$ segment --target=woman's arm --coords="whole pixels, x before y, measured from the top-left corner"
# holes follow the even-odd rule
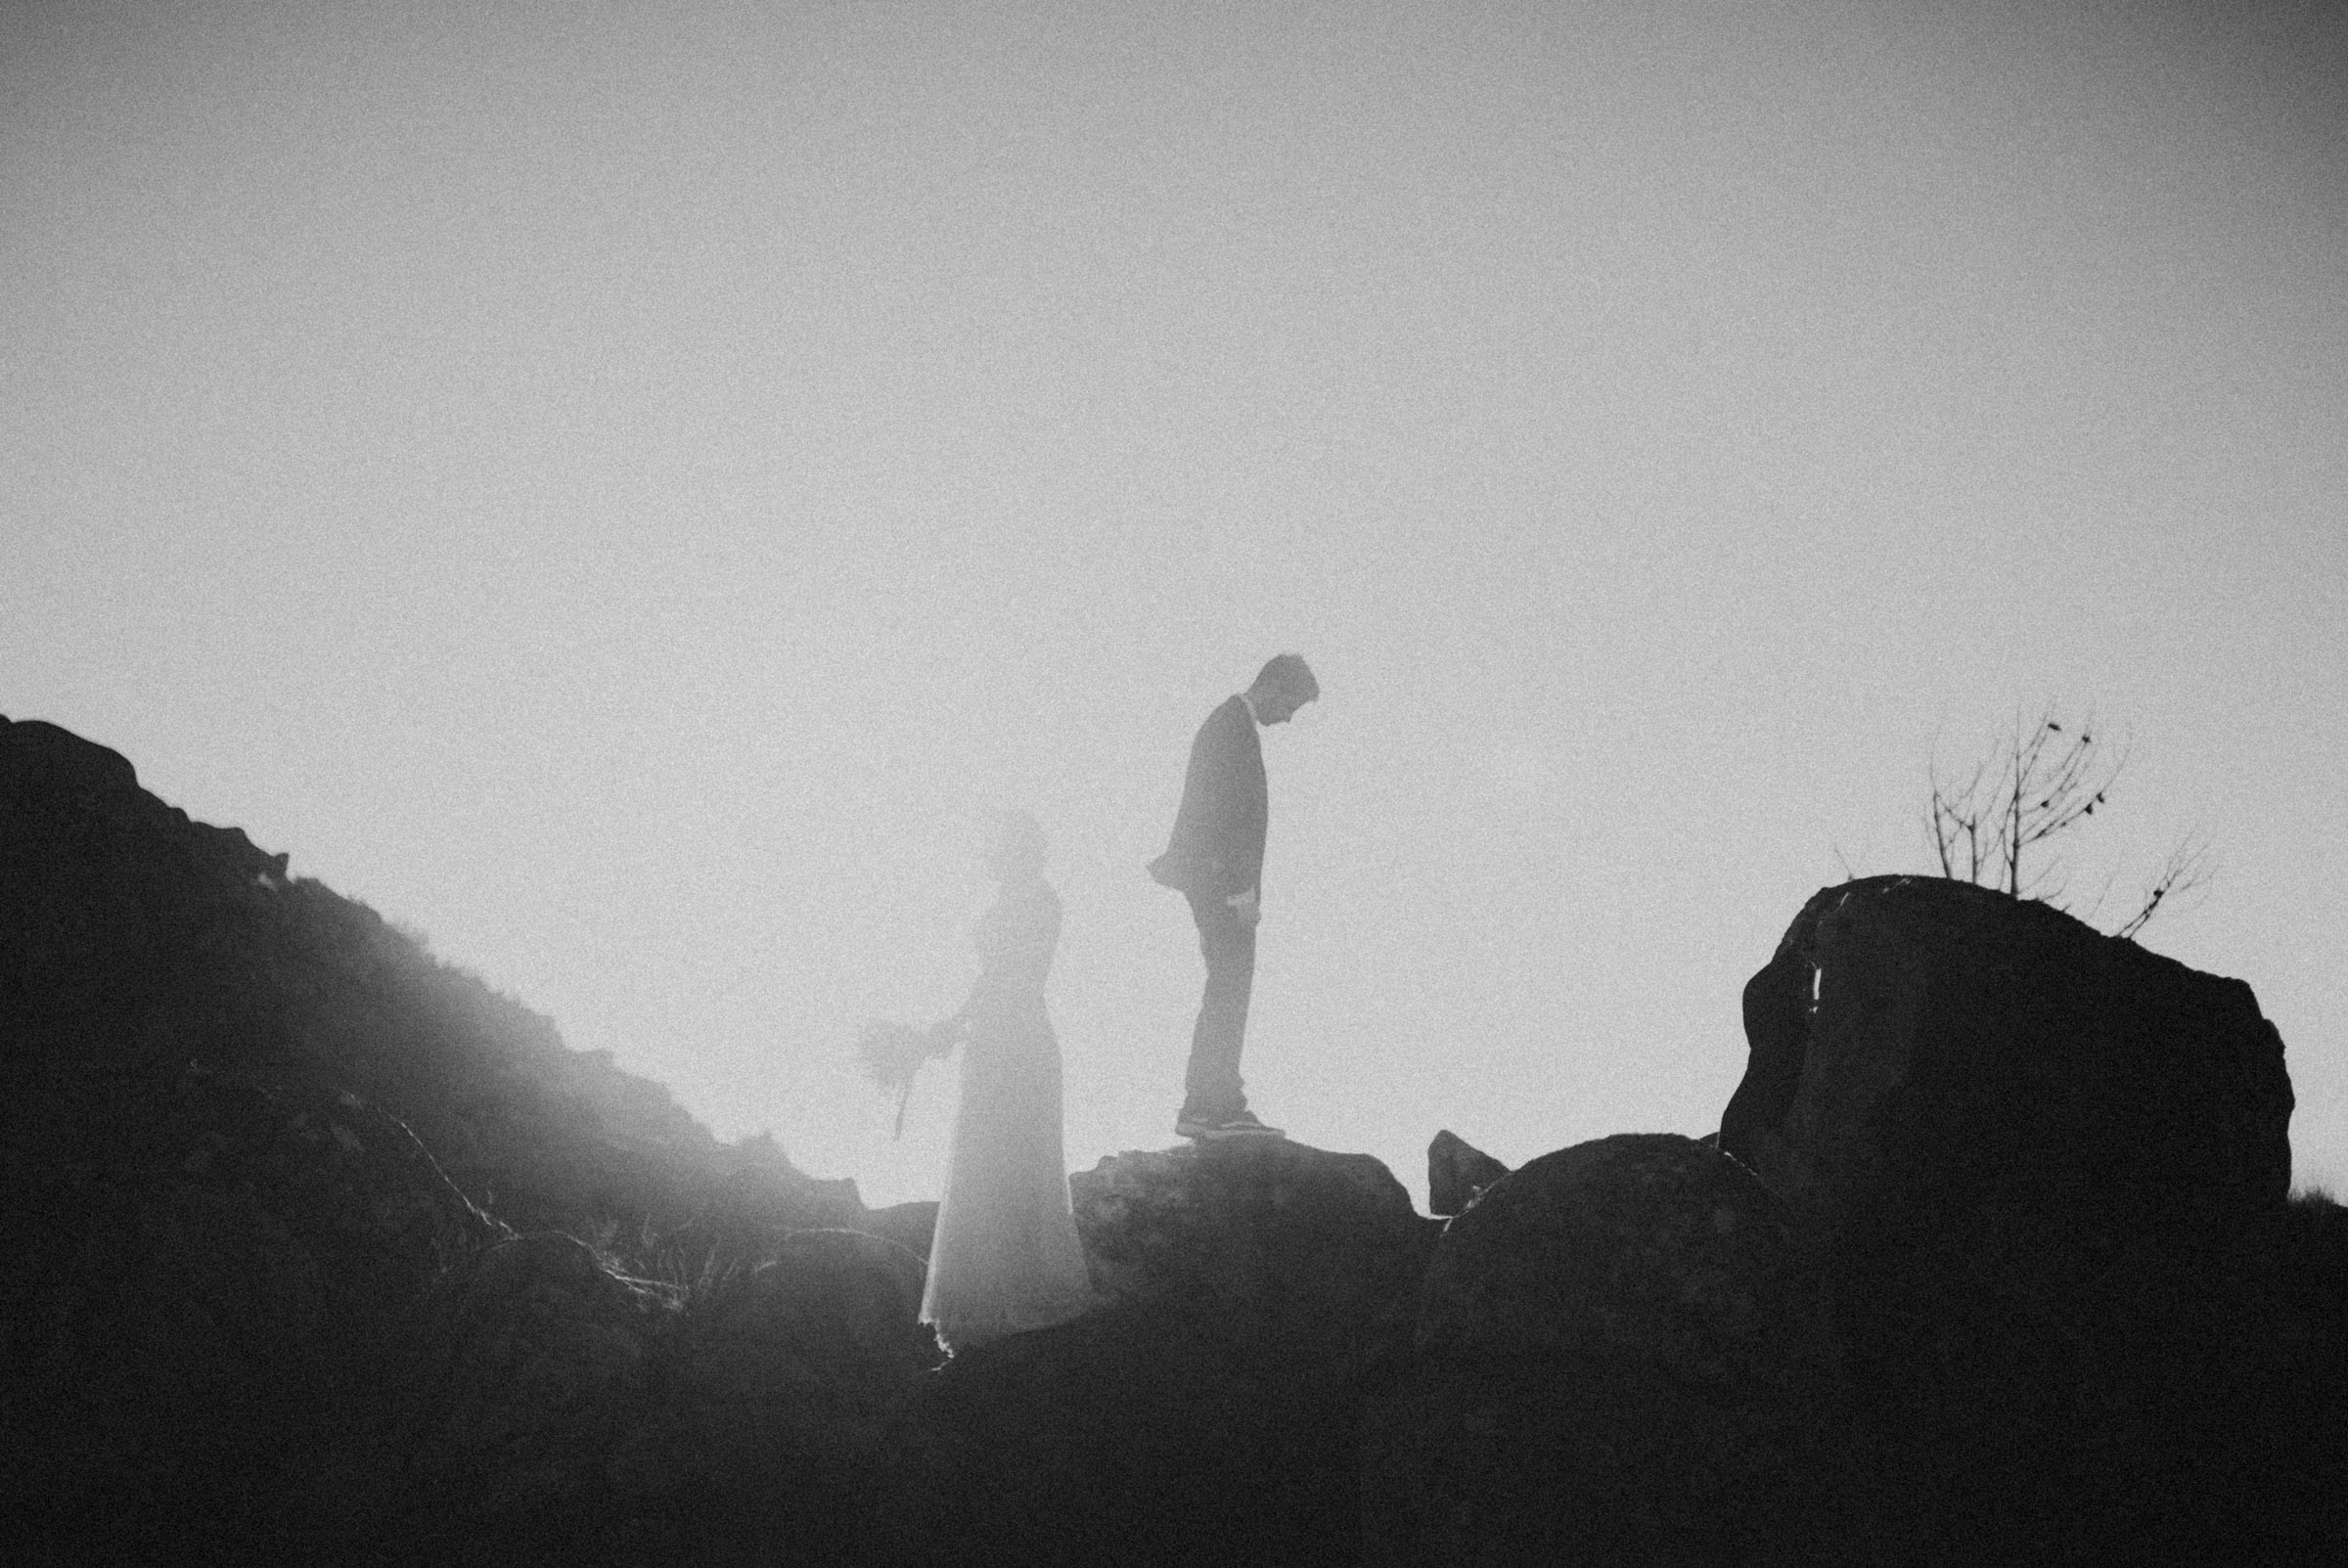
[[[958,1011],[932,1025],[927,1032],[930,1055],[939,1058],[948,1056],[968,1030],[971,1011],[977,998],[973,995]]]

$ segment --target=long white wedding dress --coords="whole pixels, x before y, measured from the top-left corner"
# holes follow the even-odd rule
[[[1094,1304],[1089,1274],[1071,1211],[1063,1158],[1061,1056],[1042,996],[1061,926],[1061,902],[1041,878],[1011,883],[972,930],[981,971],[971,1005],[946,1185],[934,1232],[921,1316],[950,1351],[1070,1321]]]

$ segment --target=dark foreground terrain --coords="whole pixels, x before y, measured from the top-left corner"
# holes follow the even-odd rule
[[[1877,877],[1822,890],[1746,990],[1747,1070],[1713,1138],[1631,1134],[1561,1149],[1509,1172],[1446,1133],[1430,1150],[1431,1220],[1378,1161],[1287,1143],[1120,1154],[1072,1181],[1104,1308],[1075,1323],[942,1360],[916,1319],[932,1207],[866,1210],[850,1183],[811,1180],[766,1142],[721,1145],[655,1086],[563,1046],[553,1027],[230,829],[199,825],[141,790],[125,758],[44,723],[0,721],[0,1545],[14,1560],[369,1563],[1933,1564],[2348,1561],[2348,1220],[2325,1198],[2291,1198],[2283,1048],[2243,982],[2198,973],[2045,908],[1943,880]]]

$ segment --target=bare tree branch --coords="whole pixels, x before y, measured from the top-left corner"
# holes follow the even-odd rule
[[[2147,889],[2146,894],[2137,914],[2117,931],[2117,935],[2131,939],[2164,905],[2180,899],[2205,885],[2215,871],[2214,859],[2206,839],[2191,836],[2175,847]]]
[[[1942,777],[1936,760],[1929,766],[1926,828],[1941,875],[1998,889],[2011,897],[2056,902],[2063,892],[2058,862],[2045,845],[2084,824],[2104,805],[2133,749],[2125,739],[2115,759],[2104,751],[2092,709],[2074,726],[2050,705],[2026,732],[2017,717],[2008,735],[1961,784]],[[2158,908],[2204,882],[2212,871],[2205,843],[2190,840],[2179,846],[2147,891],[2145,903],[2119,934],[2133,936]]]

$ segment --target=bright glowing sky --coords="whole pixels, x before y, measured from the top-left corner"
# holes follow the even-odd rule
[[[2251,983],[2290,1047],[2300,1176],[2347,1184],[2348,585],[2348,38],[2337,8],[2297,5],[1450,4],[630,4],[17,2],[0,34],[0,713],[54,720],[128,754],[148,787],[379,909],[735,1136],[768,1127],[798,1162],[884,1201],[936,1193],[952,1075],[925,1084],[900,1145],[851,1057],[859,1022],[950,1010],[969,982],[975,808],[1024,804],[1050,829],[1067,922],[1050,998],[1065,1051],[1070,1166],[1171,1140],[1199,962],[1182,900],[1151,883],[1196,724],[1274,650],[1304,651],[1326,690],[1305,726],[1268,734],[1273,828],[1247,1078],[1259,1110],[1313,1144],[1377,1152],[1423,1198],[1423,1146],[1446,1126],[1512,1163],[1611,1131],[1709,1131],[1743,1067],[1738,993],[1811,890],[1852,873],[1921,869],[1925,763],[1966,761],[2018,710],[2092,703],[2135,747],[2110,808],[2071,849],[2074,903],[2112,882],[2106,926],[2181,833],[2206,830],[2220,870],[2196,906],[2154,920],[2146,945]]]

